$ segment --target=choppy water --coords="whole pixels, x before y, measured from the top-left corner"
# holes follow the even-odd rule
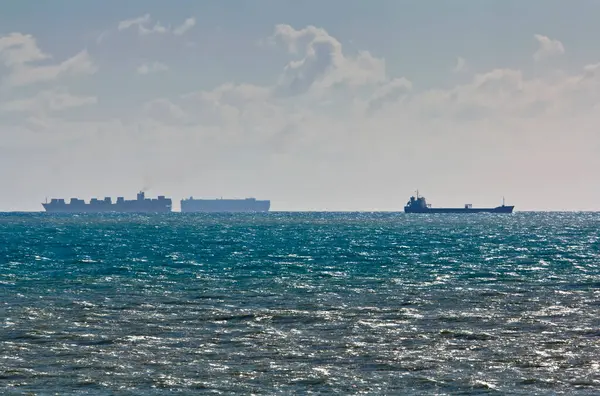
[[[184,393],[247,394],[337,393],[344,394],[594,394],[600,393],[600,214],[518,213],[507,215],[302,214],[230,215],[191,215],[175,214],[159,216],[108,215],[64,216],[41,214],[0,214],[0,393],[161,394],[170,389]]]

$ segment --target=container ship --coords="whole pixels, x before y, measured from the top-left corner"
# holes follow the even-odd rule
[[[432,208],[430,204],[427,203],[425,197],[419,195],[417,190],[416,197],[412,195],[404,208],[404,213],[512,213],[515,206],[509,206],[504,204],[504,198],[501,206],[490,208],[473,208],[471,204],[465,204],[465,206],[461,208]]]
[[[234,199],[195,199],[191,196],[190,198],[181,200],[181,212],[191,213],[196,212],[209,212],[214,213],[225,212],[268,212],[270,208],[270,200],[257,200],[256,198]]]
[[[172,208],[172,200],[163,196],[159,196],[153,199],[146,198],[144,192],[140,191],[135,200],[125,200],[124,197],[120,197],[113,203],[111,197],[106,197],[102,200],[93,197],[88,204],[82,199],[74,198],[70,198],[70,202],[66,203],[64,199],[59,199],[53,198],[50,202],[42,203],[46,212],[57,213],[105,213],[109,212],[128,213],[162,213],[171,212]]]

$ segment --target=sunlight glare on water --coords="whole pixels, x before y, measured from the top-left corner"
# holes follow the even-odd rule
[[[92,215],[0,214],[0,388],[7,392],[118,394],[122,392],[157,394],[167,390],[221,394],[239,393],[438,394],[553,394],[559,393],[598,394],[600,390],[600,268],[600,213],[516,213],[512,215],[416,215],[364,213],[285,213],[221,215],[172,215]]]

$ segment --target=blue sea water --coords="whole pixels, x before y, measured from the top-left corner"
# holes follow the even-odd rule
[[[290,213],[207,215],[173,213],[166,215],[86,215],[0,214],[0,394],[163,394],[169,391],[214,394],[599,394],[600,386],[600,213],[517,213],[510,215],[407,215],[399,213]]]

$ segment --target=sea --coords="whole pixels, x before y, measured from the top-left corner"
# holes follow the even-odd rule
[[[513,395],[600,394],[600,213],[517,212],[512,214],[272,213],[256,214],[165,214],[161,215],[9,213],[0,215],[0,395],[161,395],[165,394],[266,395],[312,394],[427,395]]]

